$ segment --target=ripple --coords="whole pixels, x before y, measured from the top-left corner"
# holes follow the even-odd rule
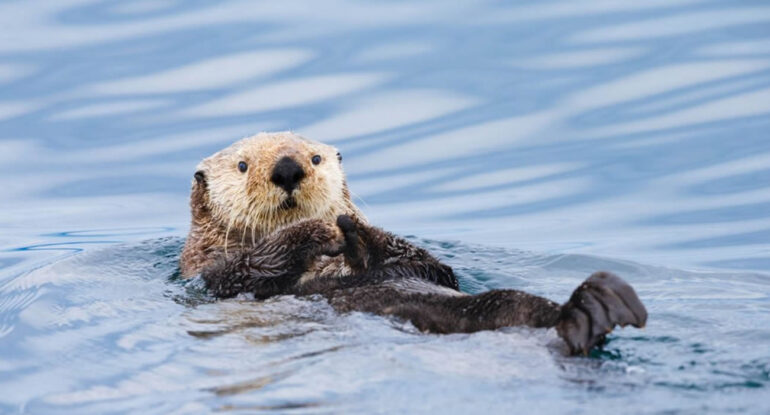
[[[253,113],[268,110],[282,109],[321,101],[357,91],[378,84],[386,78],[383,74],[348,73],[304,78],[290,81],[278,82],[267,85],[238,92],[207,103],[184,110],[181,115],[188,117],[208,117],[225,115]]]
[[[30,407],[54,409],[73,408],[96,412],[108,402],[118,408],[131,408],[131,402],[183,401],[195,408],[285,408],[303,402],[315,407],[356,407],[372,397],[367,390],[390,396],[409,390],[427,392],[436,388],[464,385],[477,396],[494,396],[518,385],[539,388],[565,388],[564,382],[597,392],[621,394],[656,393],[654,388],[704,392],[761,389],[767,382],[767,359],[754,352],[741,357],[747,340],[755,338],[755,330],[730,328],[730,342],[717,341],[712,332],[726,329],[698,317],[700,306],[709,304],[711,285],[723,289],[719,297],[733,302],[745,287],[770,296],[768,279],[743,274],[738,285],[734,275],[690,273],[598,258],[564,255],[554,256],[452,242],[414,239],[456,268],[462,286],[474,292],[495,288],[519,288],[561,301],[590,271],[601,268],[620,272],[633,283],[652,312],[647,332],[620,330],[613,333],[604,349],[593,354],[591,359],[563,359],[554,331],[517,328],[469,335],[423,336],[403,323],[361,313],[338,316],[325,301],[278,297],[261,303],[243,299],[214,302],[169,301],[169,295],[185,298],[188,285],[195,287],[200,282],[174,280],[181,240],[167,238],[85,252],[19,277],[0,305],[13,330],[25,333],[23,337],[6,336],[2,352],[18,355],[17,366],[9,366],[19,377],[12,385],[0,377],[0,386],[16,394],[2,399],[5,404],[24,402]],[[738,321],[747,309],[723,306],[720,318]],[[36,381],[68,370],[73,382],[52,384]],[[694,361],[682,369],[670,368],[670,362]],[[698,334],[703,327],[711,327],[709,335]],[[759,324],[756,315],[749,325]],[[68,368],[78,365],[76,374]],[[76,232],[68,237],[83,237]]]
[[[82,0],[0,3],[0,189],[0,412],[67,413],[347,412],[464,413],[654,412],[767,413],[767,355],[768,275],[735,270],[770,271],[767,218],[770,113],[767,6],[751,0],[719,4],[694,0],[520,2],[516,4],[440,1],[359,3],[347,0],[285,2],[121,1]],[[231,142],[258,131],[289,129],[334,143],[343,152],[351,189],[374,224],[412,237],[455,268],[465,291],[515,287],[564,302],[578,283],[597,268],[618,272],[634,284],[650,310],[646,331],[618,330],[589,358],[563,359],[554,331],[515,330],[452,336],[424,336],[407,324],[364,314],[337,315],[322,301],[295,299],[213,301],[198,280],[181,280],[176,262],[189,221],[187,198],[192,169],[199,160]]]
[[[672,16],[645,20],[591,30],[574,37],[577,42],[601,42],[639,40],[660,37],[668,37],[713,29],[750,24],[759,24],[770,21],[770,8],[764,7],[741,7],[735,8],[687,12]]]
[[[121,94],[125,95],[142,94],[154,94],[211,89],[232,86],[253,78],[268,76],[297,66],[311,59],[312,53],[304,50],[279,49],[237,53],[214,57],[181,67],[143,76],[114,80],[90,86],[91,91],[101,94]]]
[[[73,231],[65,231],[43,235],[45,236],[68,237],[110,237],[130,235],[146,235],[156,233],[164,233],[173,230],[173,228],[167,227],[142,227],[138,228],[124,228],[102,229],[81,230]]]

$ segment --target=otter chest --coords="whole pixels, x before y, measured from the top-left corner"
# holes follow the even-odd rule
[[[312,264],[305,273],[303,273],[299,281],[300,285],[305,283],[315,278],[338,277],[349,275],[351,274],[351,269],[345,262],[343,256],[331,257],[322,255]]]

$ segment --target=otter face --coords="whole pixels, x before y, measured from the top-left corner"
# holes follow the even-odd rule
[[[223,227],[238,233],[241,239],[250,234],[260,236],[286,225],[305,219],[315,218],[332,220],[348,208],[348,197],[339,153],[334,147],[306,139],[289,132],[277,133],[261,133],[239,141],[202,161],[196,174],[198,185],[207,187],[209,209],[213,220]]]

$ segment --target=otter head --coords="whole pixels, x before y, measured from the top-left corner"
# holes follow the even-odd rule
[[[331,146],[310,140],[290,132],[262,133],[241,140],[203,160],[195,171],[191,199],[193,222],[182,259],[183,273],[199,270],[202,260],[187,260],[213,248],[253,241],[279,228],[304,219],[321,219],[333,222],[339,214],[362,216],[350,199],[338,150]]]
[[[334,220],[338,214],[347,213],[350,208],[349,197],[341,164],[341,157],[337,149],[331,146],[306,139],[293,133],[263,133],[241,140],[202,161],[195,174],[195,185],[206,189],[211,219],[225,228],[261,235],[271,232],[277,228],[305,219],[314,218]]]

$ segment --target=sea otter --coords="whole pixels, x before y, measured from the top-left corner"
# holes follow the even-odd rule
[[[474,295],[461,292],[453,270],[426,251],[397,236],[370,225],[351,200],[341,165],[341,156],[335,148],[288,132],[259,134],[242,140],[202,161],[194,174],[191,199],[192,225],[181,259],[182,275],[189,276],[199,273],[214,297],[225,298],[248,292],[258,300],[278,295],[323,296],[339,312],[362,311],[406,320],[422,331],[434,333],[471,332],[523,325],[538,328],[554,327],[572,354],[584,354],[604,341],[605,337],[616,325],[642,327],[646,324],[647,311],[632,288],[620,278],[608,272],[597,272],[584,281],[564,305],[517,290],[494,290]]]

